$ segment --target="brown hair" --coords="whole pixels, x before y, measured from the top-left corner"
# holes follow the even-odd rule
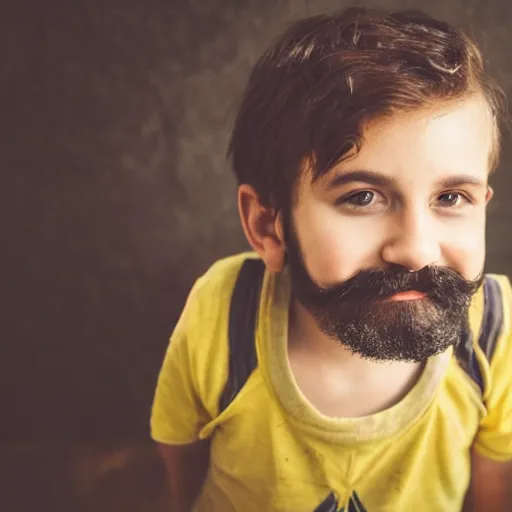
[[[238,115],[228,150],[239,183],[247,183],[254,187],[263,205],[281,210],[289,208],[293,190],[305,158],[312,162],[313,181],[344,158],[350,148],[360,148],[362,129],[365,123],[400,110],[416,109],[436,101],[457,101],[477,92],[484,95],[494,120],[495,132],[495,145],[491,159],[491,169],[497,166],[506,103],[504,95],[485,73],[482,56],[475,43],[461,31],[418,11],[404,11],[389,13],[373,9],[352,8],[331,16],[316,16],[295,23],[265,52],[252,71]]]

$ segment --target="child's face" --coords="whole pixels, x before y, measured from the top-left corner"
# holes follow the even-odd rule
[[[454,344],[467,326],[467,311],[472,295],[481,282],[485,251],[485,207],[490,195],[487,184],[492,137],[492,123],[483,102],[474,98],[455,107],[401,114],[373,124],[365,130],[360,153],[341,164],[312,185],[310,180],[302,179],[287,238],[288,259],[296,298],[308,309],[324,332],[363,357],[378,360],[422,361]]]
[[[476,96],[459,103],[405,113],[373,123],[364,131],[361,151],[354,157],[343,162],[313,184],[309,178],[299,182],[297,201],[292,213],[292,221],[305,265],[311,278],[322,287],[329,287],[345,281],[362,269],[381,268],[398,265],[409,270],[418,270],[429,265],[444,266],[456,270],[468,280],[475,279],[483,269],[485,254],[485,208],[490,195],[488,187],[489,159],[493,141],[492,121],[483,99]]]

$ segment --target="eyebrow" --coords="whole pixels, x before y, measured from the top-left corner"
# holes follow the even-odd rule
[[[362,182],[381,187],[396,185],[396,179],[375,171],[365,170],[356,170],[343,173],[340,172],[327,181],[327,188],[332,189],[354,182]],[[486,188],[487,184],[483,181],[473,176],[461,174],[450,176],[443,178],[436,183],[436,186],[440,188],[450,188],[465,185],[469,185]]]
[[[339,187],[354,182],[363,182],[378,186],[385,186],[395,184],[396,180],[383,174],[374,171],[360,170],[356,170],[343,173],[339,172],[334,175],[328,182],[327,187],[330,189]]]

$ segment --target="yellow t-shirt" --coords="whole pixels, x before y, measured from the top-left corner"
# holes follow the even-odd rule
[[[506,276],[493,276],[501,288],[504,305],[504,323],[490,366],[477,344],[475,348],[485,385],[485,396],[455,360],[452,349],[430,359],[416,385],[398,404],[379,413],[360,418],[330,418],[320,413],[305,399],[296,384],[287,359],[287,338],[290,280],[286,271],[277,274],[266,271],[261,292],[256,333],[258,365],[232,403],[220,414],[218,403],[227,378],[228,366],[228,324],[231,295],[243,260],[255,254],[245,253],[219,261],[194,285],[172,337],[158,380],[151,420],[152,439],[167,444],[185,444],[212,437],[211,461],[205,485],[195,505],[195,512],[312,512],[330,496],[336,498],[339,511],[386,511],[443,512],[460,510],[470,480],[470,449],[473,444],[485,456],[498,460],[512,459],[512,352],[510,316],[512,290]],[[480,327],[484,296],[481,289],[475,296],[470,309],[470,324],[476,340]]]

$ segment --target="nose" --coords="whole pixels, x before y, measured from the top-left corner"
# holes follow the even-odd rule
[[[428,212],[419,211],[403,211],[394,221],[390,236],[383,246],[381,257],[386,263],[403,267],[411,271],[418,271],[426,266],[438,263],[441,257],[441,250],[439,240],[439,233],[429,216]]]

